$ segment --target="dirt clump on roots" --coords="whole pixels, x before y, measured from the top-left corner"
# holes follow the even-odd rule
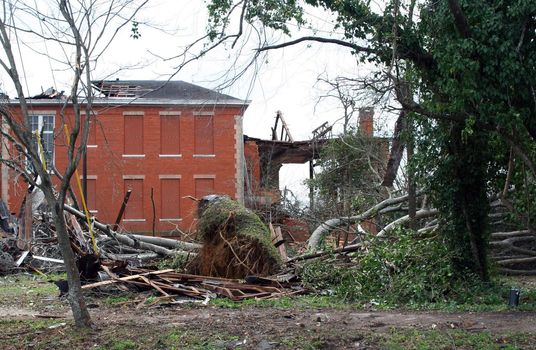
[[[273,274],[279,269],[281,263],[279,254],[271,241],[268,228],[264,225],[258,216],[238,203],[225,196],[207,196],[199,203],[198,216],[198,238],[203,242],[203,247],[195,258],[189,263],[187,268],[190,273],[216,277],[235,278],[243,278],[248,275],[265,276]]]

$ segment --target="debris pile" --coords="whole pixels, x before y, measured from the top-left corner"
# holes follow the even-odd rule
[[[240,280],[179,273],[171,269],[161,270],[153,270],[129,268],[119,275],[105,268],[111,279],[91,284],[84,285],[82,289],[90,289],[112,285],[129,286],[142,290],[153,290],[161,295],[159,300],[173,298],[179,295],[197,299],[208,299],[218,296],[226,297],[234,301],[240,301],[246,299],[268,299],[305,293],[305,288],[287,281],[255,277],[246,277],[246,283]]]
[[[65,205],[65,221],[71,241],[71,246],[80,261],[91,255],[99,256],[99,261],[123,261],[135,267],[163,257],[182,255],[195,256],[195,251],[201,248],[199,244],[158,237],[147,237],[139,235],[124,234],[114,231],[108,226],[92,218],[91,223],[91,231],[85,224],[85,215],[69,205]],[[0,242],[0,274],[15,272],[24,266],[32,270],[42,272],[49,272],[63,270],[63,262],[61,253],[58,246],[54,223],[45,206],[40,205],[38,210],[32,210],[30,205],[23,210],[16,229],[11,232],[2,232],[2,238]]]
[[[71,246],[77,257],[77,265],[84,289],[104,289],[117,286],[120,290],[152,291],[159,294],[158,300],[174,299],[178,296],[203,300],[221,296],[237,301],[250,298],[264,299],[304,293],[305,289],[295,281],[295,275],[290,274],[283,278],[271,277],[281,270],[283,260],[287,260],[284,242],[280,230],[265,226],[258,216],[226,196],[206,196],[199,204],[198,236],[203,244],[159,237],[120,233],[92,217],[90,229],[83,213],[69,205],[65,205],[65,221],[71,241]],[[47,212],[46,205],[42,205],[36,210],[27,205],[15,231],[2,241],[2,254],[0,258],[0,275],[24,267],[41,273],[64,269],[61,252],[58,247],[54,222]],[[170,269],[164,270],[141,268],[166,257],[185,257],[188,273],[180,273]],[[68,289],[64,282],[63,294]]]

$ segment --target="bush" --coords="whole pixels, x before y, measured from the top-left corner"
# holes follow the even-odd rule
[[[346,264],[342,265],[332,258],[329,260],[308,262],[303,268],[302,277],[307,287],[317,290],[331,290],[339,297],[352,301],[376,301],[380,303],[392,305],[403,304],[419,304],[445,302],[451,300],[461,300],[466,298],[478,278],[471,278],[471,274],[467,273],[462,276],[456,275],[451,264],[452,258],[447,246],[440,235],[429,237],[419,236],[413,232],[399,229],[390,238],[376,238],[364,243],[364,247],[352,257],[353,264]]]

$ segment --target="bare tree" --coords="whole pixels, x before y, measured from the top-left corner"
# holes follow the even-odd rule
[[[16,1],[4,0],[0,22],[0,42],[3,54],[0,60],[0,65],[8,75],[16,91],[20,113],[12,113],[10,105],[4,105],[2,109],[3,118],[10,129],[2,132],[3,140],[18,151],[22,156],[17,159],[12,157],[1,158],[2,162],[24,177],[28,183],[41,189],[50,208],[53,217],[59,244],[65,264],[69,289],[68,299],[71,306],[76,326],[86,327],[91,325],[91,319],[83,298],[79,275],[64,218],[64,207],[70,181],[81,159],[85,153],[90,123],[94,93],[91,86],[92,73],[98,60],[115,39],[118,32],[130,23],[147,0],[86,0],[75,1],[59,0],[42,5],[46,8],[39,9],[36,2]],[[67,163],[64,169],[59,169],[61,174],[57,187],[53,181],[53,175],[44,164],[45,160],[36,144],[35,135],[31,123],[29,102],[25,95],[22,76],[25,58],[17,56],[15,47],[20,47],[23,40],[41,39],[55,47],[48,58],[56,63],[64,64],[71,75],[71,83],[68,95],[64,100],[60,115],[62,126],[69,117],[73,126],[66,138]],[[57,130],[56,134],[61,135],[63,130]],[[32,174],[38,175],[38,181]]]

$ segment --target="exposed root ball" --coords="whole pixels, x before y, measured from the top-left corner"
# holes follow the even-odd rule
[[[203,247],[194,260],[190,263],[188,268],[191,273],[212,276],[231,278],[242,278],[248,275],[256,275],[265,276],[275,273],[280,264],[280,259],[276,249],[271,242],[269,232],[267,228],[256,215],[228,197],[219,196],[210,200],[210,202],[202,201],[203,205],[200,209],[198,225],[198,234],[203,243]]]

